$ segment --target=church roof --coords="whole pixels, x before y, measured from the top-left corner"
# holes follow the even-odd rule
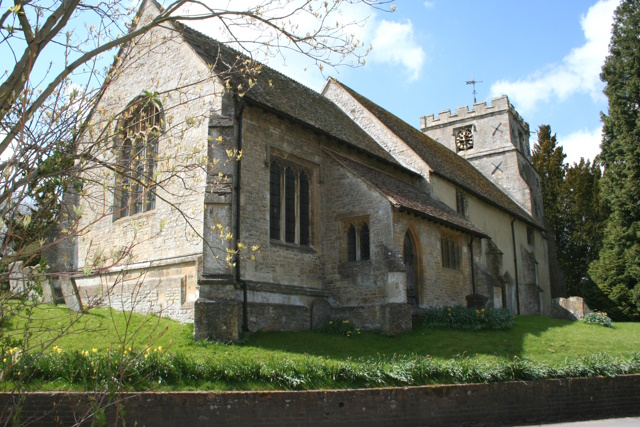
[[[361,179],[375,188],[395,206],[443,225],[481,237],[487,237],[486,233],[481,229],[473,224],[457,212],[444,203],[434,199],[426,192],[408,183],[381,171],[370,167],[335,152],[327,150],[337,161]]]
[[[184,39],[204,61],[215,69],[216,73],[247,100],[333,137],[346,144],[405,169],[384,149],[333,102],[317,92],[265,65],[255,66],[256,62],[239,52],[185,25],[178,23],[177,28],[182,31]],[[541,227],[530,215],[466,160],[384,109],[346,86],[336,81],[393,132],[407,143],[431,168],[433,173],[453,182],[458,186],[532,224]]]
[[[247,100],[311,127],[340,141],[399,166],[398,162],[353,121],[337,106],[333,102],[311,89],[265,65],[260,65],[257,72],[255,65],[257,64],[241,53],[183,24],[178,24],[178,28],[182,31],[184,39],[205,62],[214,68],[222,80],[228,79],[231,88],[244,93],[243,97]]]
[[[400,138],[428,164],[432,173],[438,175],[488,202],[509,212],[522,220],[538,227],[543,227],[535,219],[486,177],[468,161],[386,110],[345,85],[334,80],[339,85],[347,91],[363,106],[368,110],[389,129]]]

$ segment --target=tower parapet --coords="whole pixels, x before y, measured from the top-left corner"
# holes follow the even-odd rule
[[[454,112],[447,110],[441,111],[437,117],[432,114],[421,117],[420,127],[422,132],[467,160],[494,182],[517,203],[538,220],[543,217],[539,178],[531,162],[529,139],[530,129],[528,124],[515,109],[505,94],[492,99],[491,103],[477,101],[470,110],[466,105],[456,108]]]
[[[487,105],[486,101],[473,103],[473,109],[469,109],[468,105],[458,106],[452,114],[450,109],[440,111],[437,117],[433,114],[426,115],[421,117],[420,127],[423,132],[428,128],[434,126],[441,126],[446,124],[475,118],[487,114],[505,111],[510,111],[517,122],[524,128],[526,132],[529,132],[529,124],[523,119],[510,102],[507,95],[503,95],[492,99],[491,104]]]

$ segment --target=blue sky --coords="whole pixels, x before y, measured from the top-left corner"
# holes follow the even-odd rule
[[[398,0],[395,13],[368,10],[362,7],[345,11],[345,15],[359,18],[368,16],[367,24],[359,30],[358,36],[374,46],[365,66],[356,68],[343,67],[324,71],[324,76],[302,59],[289,55],[285,65],[271,59],[270,65],[317,90],[321,90],[325,75],[331,75],[418,128],[421,116],[473,103],[472,88],[464,83],[473,77],[482,82],[477,85],[477,100],[490,102],[491,98],[505,93],[534,131],[542,124],[550,124],[567,154],[567,162],[579,161],[579,157],[592,158],[598,153],[601,136],[600,112],[608,109],[598,75],[607,52],[613,12],[619,0],[538,0],[529,2],[508,0],[470,1],[455,0]],[[535,131],[531,136],[532,146],[536,139]]]
[[[601,134],[600,112],[608,109],[598,75],[607,52],[613,11],[619,1],[541,1],[529,2],[505,0],[482,1],[434,0],[397,2],[397,12],[384,16],[376,16],[376,20],[389,20],[411,28],[410,37],[405,37],[403,45],[418,47],[403,61],[383,60],[384,52],[376,52],[375,40],[372,60],[364,68],[340,71],[337,78],[413,125],[418,126],[420,116],[467,104],[471,107],[473,102],[472,88],[464,83],[473,77],[483,82],[476,85],[478,102],[506,93],[534,132],[540,124],[550,124],[567,154],[567,162],[578,161],[581,156],[592,158],[598,153]],[[386,32],[384,37],[389,40],[393,33]]]
[[[600,112],[608,109],[598,74],[607,52],[613,13],[618,1],[541,1],[529,2],[505,0],[482,1],[434,0],[398,2],[396,13],[383,17],[412,27],[412,41],[424,51],[424,60],[417,76],[398,63],[374,61],[370,67],[340,73],[340,79],[413,125],[418,126],[420,116],[467,104],[471,107],[473,102],[472,88],[464,83],[474,77],[482,82],[477,85],[477,100],[484,101],[505,93],[534,131],[542,124],[550,124],[567,154],[567,162],[578,161],[580,157],[592,158],[598,153],[601,134]],[[533,133],[532,142],[537,139]]]
[[[582,156],[592,159],[598,153],[601,136],[600,111],[607,111],[607,101],[602,92],[604,86],[598,76],[607,52],[613,12],[620,0],[547,0],[525,1],[503,0],[396,0],[394,13],[371,9],[360,4],[345,6],[338,18],[345,22],[367,19],[364,25],[350,28],[361,41],[374,47],[363,66],[354,68],[342,67],[320,71],[306,58],[285,52],[286,62],[272,57],[267,64],[320,92],[329,74],[418,128],[422,116],[473,103],[472,88],[464,83],[474,77],[477,81],[477,100],[490,102],[493,97],[506,93],[512,103],[530,125],[532,146],[536,139],[535,130],[542,124],[549,124],[563,146],[569,162],[577,162]],[[220,40],[226,40],[212,22],[189,21],[189,25]],[[263,0],[242,0],[241,5],[258,4]],[[310,24],[301,20],[300,27]]]

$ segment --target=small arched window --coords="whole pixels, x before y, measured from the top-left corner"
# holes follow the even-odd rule
[[[116,196],[114,217],[120,218],[155,209],[156,202],[155,191],[155,173],[157,164],[158,146],[158,139],[161,131],[162,123],[160,109],[153,101],[136,102],[131,105],[120,120],[117,129],[120,146],[118,156],[115,192]]]
[[[368,223],[366,219],[354,219],[346,221],[345,225],[347,234],[347,261],[362,261],[370,259],[370,233]]]
[[[347,243],[348,261],[357,261],[356,241],[357,239],[355,226],[351,223],[348,228],[347,235]]]

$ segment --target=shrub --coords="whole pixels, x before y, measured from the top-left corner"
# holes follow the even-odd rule
[[[338,335],[343,335],[349,337],[360,334],[360,329],[347,319],[335,319],[329,321],[327,325],[322,329],[326,333]]]
[[[588,324],[597,324],[606,327],[612,328],[612,321],[609,317],[606,312],[593,311],[584,316],[583,321]]]
[[[513,317],[510,311],[505,308],[494,309],[474,308],[469,308],[461,306],[455,306],[453,307],[434,307],[423,310],[421,316],[425,325],[432,327],[443,327],[457,329],[482,330],[483,329],[505,329],[513,327]]]

